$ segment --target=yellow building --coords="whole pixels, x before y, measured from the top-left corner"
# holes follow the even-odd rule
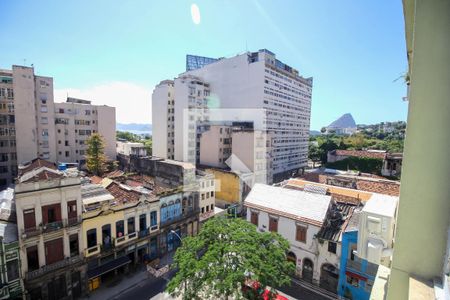
[[[154,194],[142,192],[109,180],[98,184],[86,184],[82,186],[83,215],[82,232],[83,245],[85,246],[84,253],[88,263],[87,276],[90,290],[97,288],[103,279],[113,276],[119,272],[127,270],[130,263],[137,263],[145,258],[156,257],[158,241],[160,212],[159,200]]]
[[[250,186],[245,182],[249,182],[251,174],[238,174],[234,172],[222,169],[213,168],[209,168],[205,170],[205,171],[214,175],[216,184],[216,206],[223,208],[225,208],[231,205],[237,205],[241,208],[244,199],[250,191]]]

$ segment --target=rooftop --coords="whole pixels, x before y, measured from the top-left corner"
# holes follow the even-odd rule
[[[14,192],[14,189],[12,188],[8,188],[3,190],[0,192],[0,220],[5,221],[14,222],[15,224],[16,220],[15,209]]]
[[[396,210],[399,198],[394,196],[385,195],[374,193],[368,202],[367,202],[362,210],[364,212],[372,213],[380,215],[394,217]]]
[[[42,167],[46,167],[50,169],[56,170],[58,169],[56,164],[46,160],[44,160],[40,158],[33,159],[33,160],[22,165],[19,165],[18,170],[19,168],[19,176],[22,176],[23,174],[35,169]]]
[[[365,158],[385,159],[386,155],[386,152],[375,151],[365,150],[333,150],[329,152],[331,153],[329,154],[340,156],[349,156]]]
[[[18,229],[16,224],[9,222],[0,221],[0,238],[2,238],[4,243],[10,243],[18,241]]]
[[[105,188],[98,184],[85,184],[81,186],[81,196],[83,204],[84,205],[88,205],[101,202],[114,200],[114,198]]]
[[[255,208],[287,217],[318,226],[321,226],[325,218],[327,212],[330,205],[331,197],[326,195],[317,194],[301,191],[266,185],[257,183],[253,187],[246,199],[244,205],[248,207]]]
[[[373,193],[369,192],[352,189],[348,188],[340,187],[324,184],[308,181],[301,179],[289,179],[285,185],[286,188],[302,189],[309,186],[315,186],[323,188],[321,189],[326,189],[328,194],[335,195],[339,195],[343,196],[364,202],[368,201],[372,196]],[[351,201],[356,204],[360,201]],[[340,201],[337,198],[336,201]]]

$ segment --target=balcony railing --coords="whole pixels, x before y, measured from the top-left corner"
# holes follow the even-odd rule
[[[145,230],[140,230],[139,233],[139,238],[141,238],[149,235],[149,230],[147,229],[143,229]]]
[[[24,239],[39,235],[40,233],[41,235],[41,228],[39,227],[34,227],[30,228],[26,228],[22,230],[22,238]]]
[[[196,209],[192,209],[184,210],[186,211],[182,214],[178,216],[172,217],[165,220],[161,220],[161,227],[170,225],[182,220],[186,219],[199,214],[199,210],[198,208]]]
[[[85,257],[87,257],[98,254],[99,252],[100,254],[100,245],[95,245],[95,246],[85,249]]]
[[[80,256],[75,256],[70,258],[66,258],[63,260],[59,261],[52,264],[48,264],[38,269],[33,271],[27,272],[26,277],[27,280],[31,280],[35,278],[43,275],[49,272],[52,272],[58,269],[77,263],[81,261],[81,260]]]
[[[63,228],[63,222],[61,221],[56,221],[54,222],[48,223],[43,225],[43,232],[49,232],[58,230]]]
[[[74,226],[81,224],[82,220],[82,216],[79,216],[75,217],[69,218],[65,220],[65,226],[69,227]]]

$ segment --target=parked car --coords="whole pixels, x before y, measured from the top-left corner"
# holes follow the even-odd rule
[[[243,283],[242,288],[243,295],[248,299],[255,300],[288,300],[287,298],[275,292],[271,291],[271,289],[267,287],[263,289],[258,281],[252,280],[247,280]]]

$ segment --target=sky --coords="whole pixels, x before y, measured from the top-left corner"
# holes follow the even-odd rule
[[[12,65],[34,65],[36,74],[54,77],[55,101],[64,102],[67,95],[92,100],[94,104],[104,104],[116,107],[117,123],[151,123],[151,94],[154,86],[164,79],[172,79],[185,70],[185,55],[190,54],[212,57],[228,57],[245,52],[265,48],[275,53],[278,59],[299,70],[302,76],[314,78],[311,120],[311,129],[319,130],[345,113],[351,113],[358,124],[370,124],[383,121],[406,120],[407,104],[402,99],[406,94],[406,86],[401,77],[407,70],[402,4],[400,0],[365,1],[299,0],[286,1],[264,0],[237,0],[161,1],[135,0],[131,1],[91,0],[46,1],[0,0],[1,26],[0,68],[10,69]]]

